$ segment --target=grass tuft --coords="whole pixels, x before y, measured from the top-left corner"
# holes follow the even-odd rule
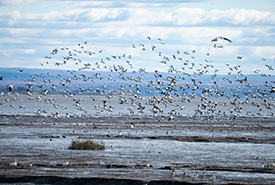
[[[104,150],[105,148],[105,147],[104,143],[100,143],[100,144],[93,141],[87,138],[85,141],[81,140],[73,140],[70,147],[69,148],[69,149],[74,150]]]

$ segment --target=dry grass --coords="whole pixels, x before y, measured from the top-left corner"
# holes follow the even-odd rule
[[[84,140],[73,140],[70,147],[69,148],[69,149],[74,150],[104,150],[105,148],[105,147],[104,143],[100,143],[100,144],[93,141],[89,139],[85,139],[87,140],[82,141]]]

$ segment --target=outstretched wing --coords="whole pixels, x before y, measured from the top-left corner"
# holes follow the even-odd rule
[[[218,41],[219,37],[217,37],[213,39],[212,38],[211,42],[215,42]]]
[[[223,39],[227,41],[232,42],[230,39],[223,37]]]

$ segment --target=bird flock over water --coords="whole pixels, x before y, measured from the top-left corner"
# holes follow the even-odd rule
[[[196,104],[191,114],[198,117],[207,116],[216,118],[223,117],[253,116],[263,116],[274,117],[275,99],[275,90],[274,67],[267,63],[267,59],[262,57],[261,61],[268,73],[258,70],[252,71],[263,83],[258,83],[249,75],[242,74],[242,64],[234,65],[229,62],[224,64],[228,71],[226,75],[219,75],[219,69],[215,67],[215,62],[211,60],[211,49],[221,50],[225,47],[222,43],[233,44],[231,40],[222,36],[214,38],[210,41],[208,51],[204,56],[199,56],[197,50],[183,51],[179,49],[169,54],[163,49],[168,45],[160,38],[153,39],[149,35],[144,43],[132,43],[125,53],[109,55],[102,49],[91,49],[88,42],[78,43],[72,47],[57,47],[44,57],[46,61],[39,64],[45,69],[42,73],[31,74],[23,84],[8,84],[0,95],[0,107],[7,105],[12,109],[27,110],[36,103],[39,108],[33,112],[34,115],[43,116],[50,116],[56,119],[63,118],[70,118],[74,116],[110,116],[114,111],[121,115],[128,115],[151,116],[161,120],[172,121],[186,115],[186,111],[192,103]],[[202,175],[196,172],[195,174],[184,172],[181,178],[189,180],[215,181],[216,175],[209,175],[204,171]],[[165,70],[156,69],[152,71],[146,69],[146,66],[139,66],[135,53],[147,56],[154,56],[153,60],[147,59],[157,67]],[[44,166],[51,167],[68,167],[72,164],[68,161],[58,162],[54,160]],[[9,167],[32,167],[32,163],[20,163],[16,161],[9,163]],[[61,72],[50,72],[46,69],[53,66],[57,69],[69,68]],[[274,161],[265,166],[263,163],[259,168],[274,168]],[[171,178],[179,177],[179,172],[172,168]],[[5,83],[6,77],[0,75],[0,86]],[[23,75],[27,69],[19,68],[18,72]],[[93,111],[86,108],[87,102],[92,105]],[[105,162],[100,159],[99,166],[106,166]],[[243,56],[237,55],[236,60],[242,60]],[[76,110],[82,114],[76,115],[73,110]],[[58,96],[62,96],[62,101],[58,101]],[[69,109],[67,105],[71,105],[75,109]],[[24,101],[31,101],[34,104],[29,104]],[[118,136],[122,136],[122,132],[118,132]],[[129,127],[134,130],[134,124]],[[147,168],[153,167],[148,163]],[[15,76],[16,80],[22,77]],[[0,113],[5,110],[0,108]],[[15,101],[20,103],[14,105]],[[130,50],[130,54],[126,53]]]
[[[223,43],[230,44],[234,43],[229,39],[221,36],[212,39],[209,44],[208,52],[203,56],[199,56],[196,50],[184,51],[180,49],[168,54],[164,48],[168,45],[160,38],[152,39],[149,35],[144,43],[132,43],[123,54],[106,55],[104,50],[89,46],[89,42],[78,43],[72,47],[55,47],[45,58],[45,62],[40,62],[41,68],[53,67],[57,69],[69,68],[62,73],[54,73],[46,72],[33,75],[22,85],[24,93],[30,100],[41,103],[41,108],[35,111],[35,115],[49,115],[59,119],[61,115],[58,109],[67,110],[64,105],[56,103],[55,96],[61,93],[78,110],[88,115],[91,110],[87,110],[83,105],[83,99],[76,95],[88,95],[98,116],[111,115],[115,108],[113,104],[116,103],[125,107],[120,112],[127,115],[151,115],[157,118],[172,120],[181,115],[187,105],[195,100],[198,101],[193,116],[232,116],[237,117],[241,115],[252,116],[274,116],[275,101],[274,96],[275,90],[274,67],[266,62],[265,58],[260,59],[266,69],[267,73],[260,70],[252,71],[256,75],[263,80],[263,85],[250,80],[251,76],[243,74],[241,63],[235,66],[229,62],[224,64],[228,71],[226,75],[220,75],[219,70],[215,66],[215,62],[210,59],[212,49],[221,50],[225,47]],[[26,105],[21,104],[17,107],[13,105],[11,100],[19,100],[22,92],[17,92],[14,84],[9,84],[6,88],[6,92],[1,92],[0,106],[9,103],[11,108],[26,109]],[[156,69],[152,71],[146,69],[146,66],[139,66],[135,53],[146,56],[149,54],[155,58],[147,62],[152,62]],[[43,109],[42,104],[53,104],[53,109]],[[253,107],[254,111],[248,110],[244,111],[242,106]],[[5,76],[0,76],[0,84],[5,81]],[[242,60],[244,56],[236,56],[237,60]],[[70,119],[71,113],[67,112],[65,116]],[[101,98],[100,103],[95,104],[97,98]],[[24,69],[18,69],[19,73],[24,73]],[[224,111],[223,107],[228,107],[228,111]],[[162,72],[159,68],[167,70]]]

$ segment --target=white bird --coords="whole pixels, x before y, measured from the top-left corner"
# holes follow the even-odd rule
[[[8,165],[12,166],[17,166],[17,159],[15,159],[16,160]]]
[[[212,176],[208,179],[211,181],[215,181],[216,177],[215,175]]]
[[[175,173],[176,175],[175,170],[175,169],[172,169],[171,177],[175,177]]]
[[[211,40],[211,42],[215,42],[219,40],[225,40],[231,43],[232,41],[229,39],[222,36],[218,36],[220,37],[217,37]]]
[[[210,43],[209,46],[208,50],[209,48],[210,50],[211,44],[212,42],[216,42],[220,40],[224,40],[230,42],[231,43],[233,42],[229,39],[225,37],[221,36],[218,37],[214,38],[213,38]]]
[[[46,96],[48,92],[48,90],[43,90],[42,93],[45,97]]]
[[[120,130],[118,133],[118,136],[122,136],[122,132]]]
[[[106,163],[102,161],[104,160],[100,159],[100,163],[98,163],[102,166],[106,165],[104,164]]]
[[[49,164],[51,166],[55,166],[57,162],[55,161],[50,161]]]
[[[64,167],[68,166],[70,164],[68,163],[70,162],[66,161],[61,165]]]
[[[33,163],[31,162],[27,164],[26,163],[26,167],[32,167],[33,165]]]

